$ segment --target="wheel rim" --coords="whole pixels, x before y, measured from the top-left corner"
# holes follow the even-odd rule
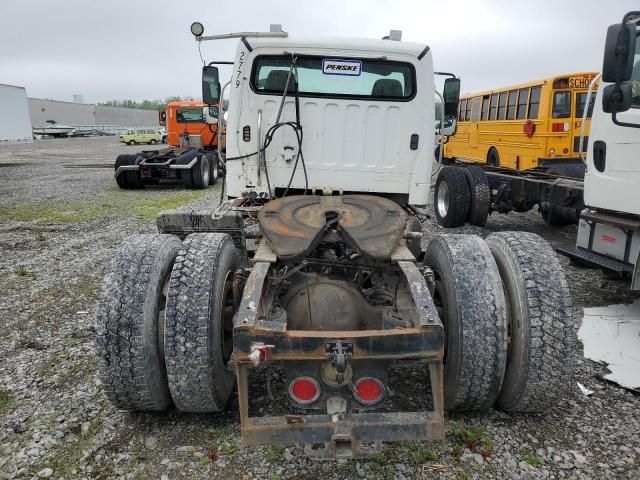
[[[210,173],[209,175],[209,170],[207,158],[206,156],[202,156],[200,161],[201,165],[203,182],[203,185],[208,185],[209,179]]]
[[[164,349],[164,336],[166,316],[166,305],[170,280],[170,271],[166,277],[163,283],[158,304],[157,324],[158,326],[158,340],[159,352],[162,363],[164,363],[165,354]]]
[[[219,175],[218,167],[218,163],[217,158],[214,158],[212,159],[213,165],[212,169],[213,173],[213,179],[216,180],[218,179]]]
[[[443,365],[446,361],[447,353],[447,334],[448,328],[447,310],[444,301],[445,296],[444,287],[442,281],[434,270],[435,280],[435,286],[432,298],[437,311],[443,326],[444,341],[443,348]]]
[[[449,191],[447,183],[443,181],[439,184],[437,192],[438,199],[437,200],[437,207],[439,215],[443,218],[447,215],[449,207]]]
[[[220,316],[219,320],[221,328],[220,333],[220,348],[225,366],[226,366],[231,356],[233,348],[233,319],[236,309],[233,293],[233,277],[232,272],[227,272],[225,279],[222,295],[222,307],[220,310]]]

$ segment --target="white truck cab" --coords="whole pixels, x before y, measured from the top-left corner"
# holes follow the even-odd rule
[[[434,139],[434,76],[431,53],[427,45],[399,41],[399,32],[392,32],[390,39],[326,38],[299,38],[280,31],[281,35],[243,35],[237,49],[230,86],[226,144],[226,194],[230,197],[239,197],[252,191],[275,198],[289,192],[320,192],[327,194],[362,192],[386,195],[401,203],[424,206],[427,202],[431,175]],[[205,77],[217,82],[217,67],[205,67]],[[450,88],[459,90],[459,80],[451,79]]]
[[[640,58],[640,42],[638,38],[638,24],[640,12],[631,12],[624,16],[623,23],[609,26],[606,43],[601,86],[598,90],[591,124],[587,158],[587,167],[584,179],[584,200],[586,207],[580,218],[575,250],[560,250],[560,252],[581,263],[614,273],[631,280],[631,289],[640,290]]]

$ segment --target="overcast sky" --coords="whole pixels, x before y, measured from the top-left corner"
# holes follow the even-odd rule
[[[286,31],[298,35],[332,35],[380,38],[391,29],[403,30],[403,40],[427,43],[431,47],[436,70],[453,72],[462,77],[462,92],[476,91],[568,72],[600,70],[606,26],[621,21],[623,14],[637,6],[637,2],[622,0],[543,0],[535,1],[409,0],[322,0],[313,2],[302,0],[238,0],[222,2],[210,0],[102,0],[0,0],[0,83],[25,86],[29,96],[71,101],[74,93],[82,94],[86,102],[98,102],[113,99],[159,99],[171,96],[200,96],[200,57],[188,26],[196,19],[205,25],[205,34],[245,31],[268,30],[270,23],[281,23]],[[203,43],[202,52],[206,60],[233,60],[235,40]]]

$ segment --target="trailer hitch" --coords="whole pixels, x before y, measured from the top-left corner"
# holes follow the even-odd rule
[[[346,369],[348,360],[353,355],[353,343],[348,341],[340,340],[325,343],[325,354],[335,368],[338,379],[336,380],[341,381]]]

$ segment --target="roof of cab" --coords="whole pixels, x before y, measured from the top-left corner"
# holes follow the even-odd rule
[[[290,35],[286,37],[246,37],[246,40],[252,48],[283,48],[284,51],[290,51],[297,48],[303,49],[324,50],[344,50],[358,52],[367,52],[397,54],[403,54],[417,57],[425,55],[429,50],[428,44],[378,39],[357,38],[347,37],[333,37],[329,36],[319,37],[299,37]]]
[[[188,100],[184,100],[180,101],[169,102],[166,107],[203,107],[206,105],[201,101],[197,100],[193,100],[189,101]]]

